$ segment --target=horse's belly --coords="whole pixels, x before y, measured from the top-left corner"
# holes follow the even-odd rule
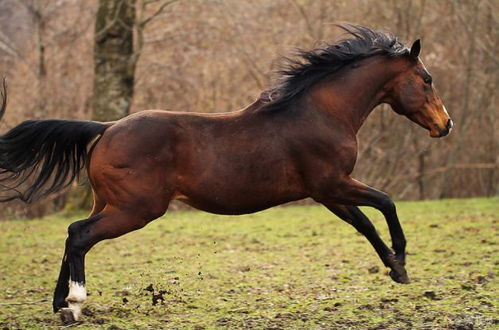
[[[224,149],[205,145],[201,150],[187,158],[178,160],[176,164],[183,164],[177,167],[176,186],[176,192],[174,198],[182,201],[196,208],[214,213],[227,214],[242,214],[254,212],[287,202],[304,198],[303,180],[295,164],[283,150],[286,149],[279,144],[273,145],[269,142],[265,148],[260,145],[250,144],[235,148],[232,144]]]
[[[301,191],[289,189],[286,191],[275,189],[271,191],[258,191],[250,189],[244,191],[240,190],[232,190],[228,189],[225,194],[219,191],[193,192],[182,192],[178,191],[174,194],[173,199],[181,201],[197,209],[217,214],[225,214],[232,215],[253,213],[259,211],[281,204],[305,198],[305,194]]]

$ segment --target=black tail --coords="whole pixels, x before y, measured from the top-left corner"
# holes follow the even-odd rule
[[[0,202],[18,199],[28,203],[39,199],[68,186],[77,176],[79,172],[84,166],[88,157],[87,146],[93,139],[104,131],[109,126],[103,123],[88,121],[49,120],[29,120],[18,125],[0,137]],[[4,79],[2,96],[3,100],[0,115],[0,120],[6,109],[7,91]]]

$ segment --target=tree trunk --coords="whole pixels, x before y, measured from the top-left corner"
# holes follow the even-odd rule
[[[135,67],[133,41],[133,30],[135,22],[135,0],[100,0],[96,19],[94,49],[94,81],[93,104],[93,119],[100,121],[110,121],[119,119],[129,114],[133,95]]]
[[[98,121],[113,121],[127,116],[130,112],[130,108],[133,96],[135,67],[136,60],[134,50],[133,34],[136,17],[136,7],[135,0],[99,0],[96,18],[94,41],[94,73],[93,96],[93,110],[92,119]],[[92,200],[92,193],[87,179],[83,178],[84,185],[74,186],[66,208],[87,208],[91,206]]]

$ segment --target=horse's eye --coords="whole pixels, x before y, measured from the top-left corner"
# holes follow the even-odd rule
[[[432,82],[432,78],[430,76],[426,76],[425,78],[424,76],[424,82],[427,84],[431,84]]]

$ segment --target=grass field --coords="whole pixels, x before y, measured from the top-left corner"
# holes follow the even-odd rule
[[[418,328],[482,329],[498,327],[497,291],[499,198],[397,203],[400,218],[408,239],[408,272],[413,282],[405,286],[392,282],[371,246],[354,229],[319,206],[298,206],[280,207],[248,216],[220,216],[190,211],[170,213],[141,230],[117,239],[100,243],[87,255],[87,278],[89,294],[84,317],[75,327],[83,329],[180,328],[206,329],[221,328],[306,328],[375,329]],[[41,220],[0,222],[0,328],[54,328],[60,326],[60,320],[51,311],[51,296],[56,280],[67,228],[72,221],[85,217],[85,213],[51,216]],[[370,209],[365,209],[384,239],[388,239],[386,225],[380,214]]]

